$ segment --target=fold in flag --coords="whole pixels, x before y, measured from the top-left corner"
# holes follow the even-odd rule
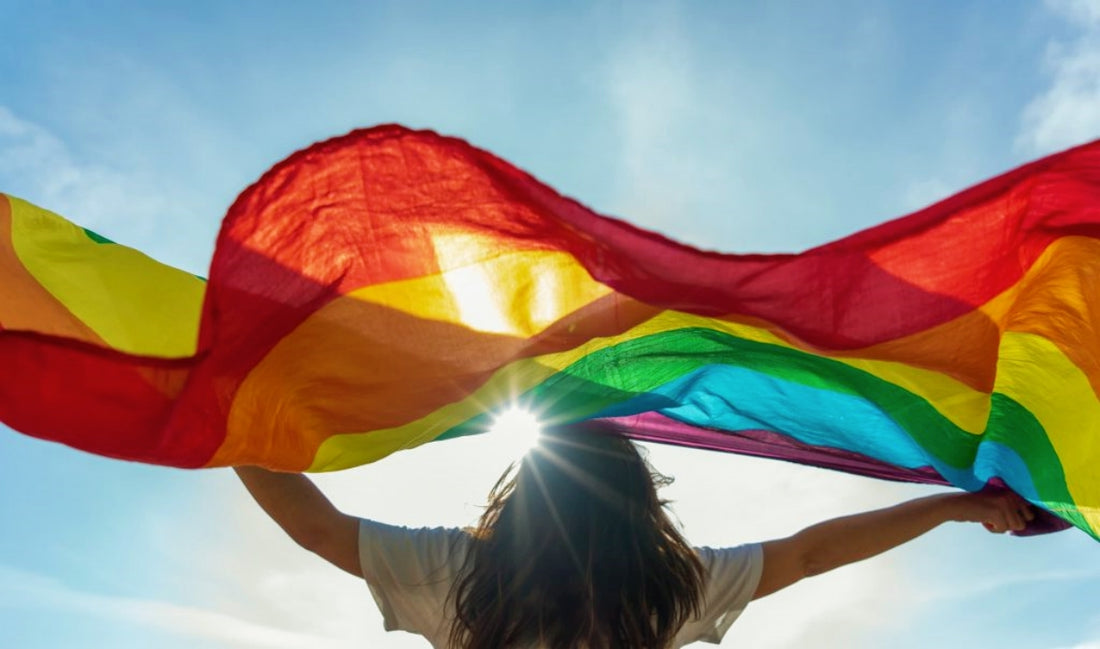
[[[598,420],[635,438],[776,458],[884,478],[956,485],[969,490],[1002,483],[1054,514],[1050,526],[1071,524],[1100,539],[1100,142],[1023,166],[918,212],[799,254],[731,255],[696,250],[591,211],[496,157],[460,140],[384,125],[317,144],[282,161],[240,196],[224,218],[207,281],[161,264],[19,199],[0,195],[0,419],[18,431],[106,456],[181,467],[257,464],[281,470],[325,471],[355,466],[428,441],[482,432],[495,411],[520,402],[550,422]]]

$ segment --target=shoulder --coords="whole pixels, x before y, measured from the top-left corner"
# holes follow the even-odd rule
[[[718,588],[727,589],[736,586],[755,588],[762,572],[764,557],[762,543],[751,543],[737,546],[720,548],[700,547],[695,549],[707,575],[708,591]]]
[[[706,574],[703,607],[699,617],[689,621],[677,636],[679,645],[699,641],[718,644],[728,629],[744,610],[752,599],[760,580],[763,567],[763,552],[761,544],[753,543],[737,546],[720,548],[700,547],[695,549]]]
[[[467,544],[471,534],[464,529],[448,527],[414,527],[390,524],[368,519],[358,519],[359,536],[361,545],[365,543],[388,544],[425,544],[430,545],[453,544]]]
[[[367,519],[360,519],[358,539],[360,558],[364,576],[369,580],[373,577],[399,577],[427,576],[429,572],[444,570],[449,567],[457,568],[464,561],[471,536],[465,531],[457,528],[437,527],[410,527],[391,525]]]

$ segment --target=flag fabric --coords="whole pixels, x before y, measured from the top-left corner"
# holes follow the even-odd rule
[[[890,479],[952,484],[970,490],[1003,483],[1047,511],[1047,527],[1072,525],[1100,539],[1100,146],[1096,142],[1028,164],[911,215],[798,254],[736,255],[698,250],[591,211],[488,152],[431,132],[382,125],[323,142],[290,156],[242,193],[223,221],[207,280],[173,269],[19,199],[0,197],[0,420],[24,433],[111,457],[183,467],[257,464],[280,470],[325,471],[360,465],[426,442],[485,431],[495,411],[520,403],[548,422],[595,420],[635,438],[781,459]]]

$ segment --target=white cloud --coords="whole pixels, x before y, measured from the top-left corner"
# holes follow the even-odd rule
[[[1047,0],[1047,6],[1059,13],[1077,22],[1095,28],[1100,26],[1100,3],[1095,0]]]
[[[1021,129],[1016,140],[1017,146],[1028,154],[1044,154],[1100,137],[1100,3],[1096,0],[1048,0],[1047,7],[1070,23],[1079,33],[1077,39],[1070,43],[1055,41],[1048,45],[1046,65],[1051,77],[1050,86],[1028,104],[1023,113]]]
[[[111,619],[123,623],[153,627],[162,632],[214,643],[206,646],[293,649],[320,648],[343,649],[356,646],[335,638],[287,630],[276,626],[246,620],[219,612],[152,599],[125,597],[85,591],[74,588],[57,579],[0,565],[0,605],[7,607],[45,607],[60,614],[79,612]]]

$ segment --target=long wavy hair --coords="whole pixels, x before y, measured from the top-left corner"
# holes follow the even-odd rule
[[[546,429],[539,444],[499,479],[476,529],[460,579],[453,585],[449,602],[456,612],[450,635],[451,646],[463,649],[494,649],[535,646],[551,649],[667,649],[683,624],[701,611],[704,574],[699,558],[670,519],[656,489],[672,481],[654,471],[631,440],[606,432],[593,424],[576,424]]]

